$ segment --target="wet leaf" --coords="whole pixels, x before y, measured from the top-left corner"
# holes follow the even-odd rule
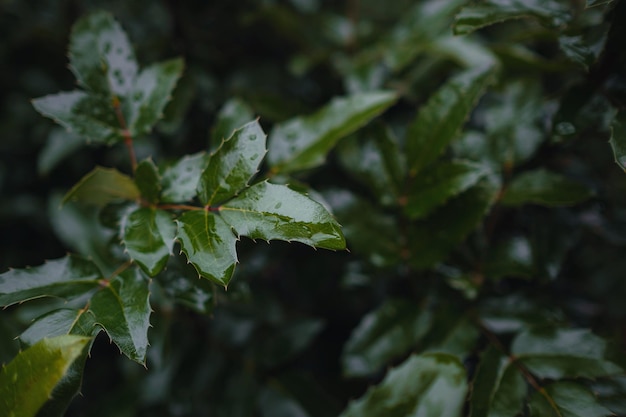
[[[70,201],[78,201],[82,203],[99,206],[103,206],[111,202],[118,200],[134,200],[140,197],[139,191],[132,178],[113,168],[96,167],[89,173],[84,176],[63,198],[63,203]]]
[[[158,202],[162,188],[161,179],[158,169],[152,160],[149,158],[139,162],[135,171],[135,183],[143,199],[150,203],[154,204]]]
[[[55,310],[37,318],[19,337],[21,342],[27,346],[31,346],[44,338],[48,338],[71,334],[75,335],[92,337],[97,335],[103,329],[96,323],[94,314],[87,309],[74,309],[62,308],[64,309]]]
[[[580,203],[590,198],[593,194],[592,190],[580,183],[573,181],[562,175],[548,171],[544,169],[538,169],[520,174],[513,179],[506,189],[504,194],[500,201],[503,205],[512,206],[519,206],[525,204],[532,203],[547,206],[566,206]]]
[[[210,156],[202,152],[183,157],[170,166],[164,169],[162,173],[162,183],[163,187],[161,199],[163,202],[174,203],[191,201],[197,194],[197,187],[199,180],[201,174],[207,165]]]

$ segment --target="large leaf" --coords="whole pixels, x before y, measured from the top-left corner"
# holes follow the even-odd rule
[[[480,98],[494,78],[494,66],[484,66],[479,68],[466,71],[450,80],[434,94],[420,110],[416,119],[409,127],[406,136],[408,165],[412,176],[433,162],[444,150],[457,135],[468,117],[478,99]]]
[[[274,172],[282,172],[286,173],[316,167],[324,162],[326,155],[339,139],[353,132],[381,113],[395,102],[397,98],[396,93],[385,91],[379,91],[358,94],[334,99],[327,105],[312,115],[292,119],[276,125],[270,134],[268,161]]]
[[[10,270],[0,275],[0,306],[7,306],[32,299],[49,296],[59,297],[68,299],[82,295],[98,287],[99,283],[102,278],[100,272],[94,263],[81,257],[73,255],[69,255],[63,258],[47,262],[42,265],[30,268]]]
[[[143,199],[152,204],[156,204],[159,200],[162,189],[161,178],[157,167],[152,160],[149,158],[140,162],[135,169],[135,183]]]
[[[164,202],[174,203],[191,201],[197,194],[197,187],[200,176],[207,164],[209,156],[202,152],[183,157],[170,166],[164,169],[162,173],[162,183],[163,187],[161,199]]]
[[[455,356],[435,353],[433,354],[413,355],[396,368],[391,370],[380,384],[369,389],[363,397],[349,404],[346,410],[342,413],[340,417],[397,417],[422,416],[460,417],[467,389],[466,372],[461,362]]]
[[[217,119],[211,131],[211,139],[212,143],[220,144],[225,140],[233,135],[234,131],[255,118],[253,111],[242,99],[232,98],[225,103],[220,110],[217,116]]]
[[[94,321],[105,330],[111,339],[127,357],[140,363],[145,363],[148,343],[148,330],[150,326],[149,320],[151,311],[149,300],[149,281],[138,268],[131,268],[124,271],[110,281],[91,298],[89,310],[94,316]]]
[[[234,196],[248,185],[248,181],[256,174],[266,152],[265,143],[266,136],[258,122],[253,121],[236,130],[233,135],[223,142],[216,152],[211,155],[207,167],[202,173],[198,186],[198,194],[202,203],[208,205],[222,202]]]
[[[534,392],[530,399],[529,404],[530,416],[535,417],[602,417],[615,415],[612,412],[600,404],[594,394],[583,386],[572,382],[556,382],[545,387],[543,392]]]
[[[72,363],[79,357],[91,338],[85,337],[65,335],[50,339],[44,339],[28,349],[20,353],[8,364],[2,367],[0,374],[0,415],[6,416],[27,417],[35,416],[44,403],[49,399],[54,388],[63,377]]]
[[[389,300],[374,311],[364,316],[359,324],[353,331],[344,348],[342,356],[342,366],[344,375],[351,377],[358,376],[367,376],[380,370],[393,359],[404,354],[415,346],[423,335],[429,330],[432,320],[430,311],[422,309],[419,305],[401,300]]]
[[[266,182],[261,182],[247,189],[234,199],[221,206],[219,212],[226,222],[239,234],[255,239],[259,238],[266,240],[276,239],[301,242],[312,246],[336,250],[345,248],[345,240],[341,232],[339,225],[327,210],[320,204],[286,186],[273,184]]]
[[[207,210],[187,211],[176,220],[178,227],[178,233],[177,237],[187,258],[194,266],[200,276],[210,279],[226,287],[232,277],[237,261],[236,244],[237,240],[231,229],[220,216]]]
[[[511,19],[516,19],[526,17],[533,17],[546,26],[551,26],[555,27],[563,25],[571,19],[571,14],[568,8],[564,3],[557,0],[488,0],[481,3],[464,7],[456,16],[454,27],[454,33],[458,35],[463,34],[467,34],[485,26]]]
[[[424,171],[416,177],[409,191],[405,208],[405,213],[411,218],[416,218],[423,217],[429,214],[437,207],[443,204],[451,198],[463,192],[473,186],[489,172],[486,166],[468,161],[456,160],[458,161],[445,162],[438,164],[431,169]]]
[[[171,254],[176,234],[176,226],[170,215],[165,211],[152,208],[140,208],[127,213],[122,222],[121,237],[129,255],[148,275],[154,276],[164,268]]]
[[[519,206],[524,204],[531,203],[548,206],[564,206],[573,205],[585,201],[593,195],[592,190],[580,183],[573,181],[562,175],[548,171],[544,169],[538,169],[520,174],[513,179],[506,189],[505,193],[501,199],[501,204],[509,206]]]
[[[626,173],[626,112],[621,112],[616,115],[611,127],[611,137],[609,142],[613,151],[615,161]]]
[[[79,201],[83,203],[99,206],[103,206],[113,201],[120,200],[134,200],[140,197],[139,191],[133,179],[113,168],[96,167],[82,178],[63,198],[63,203],[70,201]]]

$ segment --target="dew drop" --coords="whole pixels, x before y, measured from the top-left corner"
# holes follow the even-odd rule
[[[274,207],[275,209],[279,209],[282,205],[281,201],[280,203],[279,201]]]
[[[257,135],[253,134],[249,136],[249,140],[253,141],[257,139]]]
[[[259,153],[253,155],[250,157],[250,161],[251,160],[253,161],[257,159],[259,155],[257,154]]]

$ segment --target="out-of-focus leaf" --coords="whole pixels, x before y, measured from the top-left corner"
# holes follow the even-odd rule
[[[550,172],[544,169],[538,169],[520,174],[514,178],[508,186],[503,196],[500,201],[503,205],[510,206],[519,206],[525,204],[531,203],[548,206],[563,206],[574,205],[584,201],[593,196],[592,190],[580,183],[573,181],[562,175]]]
[[[7,416],[33,417],[49,398],[54,388],[63,377],[72,363],[79,357],[91,338],[71,335],[66,335],[48,339],[44,339],[19,354],[8,364],[2,367],[0,374],[0,415]]]
[[[34,108],[43,115],[52,119],[63,127],[69,132],[84,137],[88,142],[101,143],[109,145],[115,144],[123,139],[118,122],[111,104],[101,97],[90,95],[82,91],[75,90],[70,92],[63,92],[49,95],[32,100]]]
[[[485,266],[485,275],[490,279],[496,280],[505,277],[517,277],[532,278],[536,272],[534,266],[532,249],[530,243],[526,238],[518,236],[508,240],[494,247],[493,251],[488,256]]]
[[[467,389],[466,372],[461,362],[454,356],[444,354],[432,353],[411,356],[400,365],[389,372],[380,384],[369,389],[363,397],[350,403],[340,417],[390,417],[427,416],[458,417],[462,409]]]
[[[68,299],[82,295],[98,287],[99,283],[102,278],[98,269],[92,262],[76,255],[69,255],[60,259],[49,261],[37,267],[10,270],[0,275],[0,305],[5,306],[46,296],[59,297]]]
[[[616,115],[611,127],[611,137],[609,142],[613,151],[615,161],[626,173],[626,112],[621,112]]]
[[[133,179],[113,168],[96,167],[89,173],[84,176],[63,198],[63,203],[70,201],[79,201],[86,204],[90,204],[98,206],[103,206],[115,200],[134,200],[140,197],[140,193]]]
[[[586,6],[587,8],[611,3],[614,0],[586,0]]]
[[[511,351],[519,361],[533,373],[541,378],[549,378],[553,379],[581,377],[591,378],[621,374],[624,370],[614,363],[606,359],[607,342],[585,329],[563,329],[548,327],[536,327],[524,331],[517,335],[512,344]]]
[[[292,358],[310,345],[313,340],[320,332],[323,328],[323,322],[318,319],[296,319],[283,324],[277,331],[260,346],[258,346],[258,361],[271,369]]]
[[[280,392],[268,386],[267,388],[263,389],[259,395],[259,409],[262,417],[309,417],[309,415],[306,411],[294,398],[283,392]]]
[[[465,317],[458,317],[458,310],[454,309],[449,309],[452,311],[438,310],[434,311],[432,329],[424,340],[425,347],[424,352],[443,353],[456,356],[459,360],[463,360],[469,355],[476,345],[476,342],[480,335],[478,330],[475,324]]]
[[[163,188],[161,200],[169,203],[184,202],[192,200],[197,195],[197,187],[200,176],[207,164],[210,156],[202,152],[183,157],[174,164],[164,169],[162,173],[162,182]]]
[[[37,164],[39,175],[47,175],[55,168],[59,165],[59,163],[81,147],[83,146],[84,140],[77,135],[69,133],[60,128],[54,128],[51,132],[47,139],[46,144],[39,154]]]
[[[150,203],[154,204],[158,202],[162,188],[160,175],[157,167],[151,159],[146,159],[139,163],[135,171],[135,183],[142,197]]]
[[[187,211],[176,220],[178,227],[178,239],[182,245],[182,250],[201,276],[210,279],[223,286],[227,286],[233,274],[237,262],[236,243],[236,238],[230,227],[221,217],[207,210]]]
[[[237,98],[232,98],[226,102],[220,110],[217,116],[217,119],[212,129],[211,136],[212,143],[220,144],[224,140],[231,137],[235,130],[254,119],[254,113],[250,106],[242,100]]]
[[[164,268],[171,254],[176,235],[176,226],[170,215],[165,211],[152,208],[139,208],[128,213],[122,221],[121,232],[121,237],[129,255],[149,276],[154,276]]]
[[[234,131],[233,135],[223,142],[219,148],[211,155],[207,166],[202,173],[198,185],[198,194],[202,204],[209,205],[222,202],[232,197],[245,188],[252,177],[256,174],[266,152],[265,143],[266,136],[258,122],[253,121]]]
[[[459,63],[467,68],[491,66],[495,67],[499,64],[498,59],[491,50],[468,37],[448,36],[435,39],[429,47],[428,53],[434,53],[443,55]]]
[[[333,99],[330,103],[312,115],[302,117],[298,117],[276,125],[269,135],[269,148],[268,161],[273,171],[287,173],[316,167],[324,162],[326,155],[339,139],[353,132],[384,111],[397,100],[396,94],[388,91],[378,91],[376,92],[359,93],[350,96]]]
[[[221,206],[219,210],[220,214],[229,225],[239,234],[254,239],[260,238],[266,240],[276,239],[301,242],[316,247],[337,250],[345,249],[345,241],[339,225],[332,216],[323,206],[304,195],[292,190],[286,186],[262,182],[247,189],[234,199]]]
[[[584,41],[583,36],[579,35],[573,36],[559,36],[559,45],[561,49],[569,59],[581,65],[586,70],[596,61],[597,56]]]
[[[463,72],[450,80],[434,94],[420,110],[417,117],[408,129],[406,139],[408,166],[413,177],[437,158],[456,136],[465,122],[477,101],[494,78],[494,67],[487,66]]]
[[[364,316],[359,324],[353,331],[344,348],[342,355],[342,367],[344,375],[348,377],[357,377],[370,375],[380,370],[393,359],[404,354],[415,346],[423,335],[429,330],[432,320],[431,313],[416,304],[401,300],[388,300],[377,309]]]
[[[529,404],[530,416],[535,417],[602,417],[614,415],[612,412],[600,404],[594,394],[582,385],[572,382],[555,382],[545,387],[543,393],[535,391],[530,397]]]
[[[465,191],[476,184],[479,180],[488,174],[489,172],[486,166],[476,163],[468,161],[456,160],[458,161],[445,162],[435,165],[432,169],[426,170],[416,177],[411,187],[407,196],[407,203],[405,207],[405,212],[409,217],[414,219],[426,216],[432,212],[435,208],[443,204],[451,198]]]
[[[130,268],[118,275],[110,281],[91,298],[89,312],[95,316],[94,321],[104,329],[112,340],[126,356],[133,360],[145,364],[148,341],[148,329],[150,325],[149,321],[151,310],[149,302],[149,281],[138,268]]]
[[[479,314],[482,324],[490,331],[496,333],[516,333],[528,328],[536,326],[543,323],[557,324],[563,320],[562,315],[555,311],[553,311],[541,306],[538,302],[521,297],[519,294],[514,296],[494,298],[488,298],[480,305]]]
[[[568,7],[558,0],[488,0],[481,3],[464,7],[456,16],[454,26],[454,33],[457,35],[467,34],[483,27],[507,20],[529,17],[535,18],[541,23],[547,26],[556,27],[566,24],[572,17]]]

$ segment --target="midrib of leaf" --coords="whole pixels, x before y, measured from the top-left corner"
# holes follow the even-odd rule
[[[101,290],[109,290],[114,296],[123,315],[124,319],[124,325],[125,329],[130,336],[133,342],[134,346],[137,346],[136,340],[134,336],[132,331],[130,331],[130,327],[128,326],[129,320],[127,316],[126,311],[124,308],[124,305],[120,296],[118,292],[110,285],[109,285]],[[100,325],[104,328],[104,324],[98,323]]]

